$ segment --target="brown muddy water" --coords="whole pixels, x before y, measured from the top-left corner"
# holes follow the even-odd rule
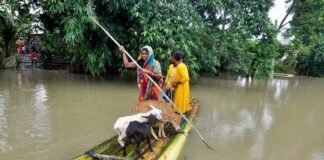
[[[208,142],[214,147],[215,151],[208,150],[203,144],[197,135],[192,131],[180,159],[193,160],[308,160],[324,160],[324,79],[300,77],[289,79],[258,80],[240,77],[234,78],[218,78],[202,77],[197,84],[192,84],[191,89],[192,96],[199,98],[201,107],[198,115],[194,123]],[[131,108],[136,102],[137,90],[135,81],[125,80],[110,77],[100,78],[58,71],[30,70],[21,71],[11,70],[1,71],[0,72],[0,159],[8,160],[68,160],[80,154],[114,135],[113,124],[118,117],[131,113]]]

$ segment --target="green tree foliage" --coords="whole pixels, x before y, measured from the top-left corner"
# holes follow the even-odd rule
[[[35,2],[37,1],[29,0],[2,0],[0,3],[0,45],[3,49],[3,57],[4,57],[11,55],[9,54],[16,53],[16,46],[15,42],[19,36],[24,37],[29,35],[31,31],[33,26],[32,23],[37,21],[37,17],[34,17],[36,16],[30,14],[30,10],[32,9],[36,9],[39,5],[40,4]]]
[[[294,14],[291,23],[291,27],[286,33],[287,36],[293,36],[294,38],[293,42],[294,54],[296,55],[297,63],[296,68],[296,72],[303,75],[313,76],[317,76],[324,75],[323,68],[323,50],[324,18],[324,0],[294,0],[295,5],[293,9]]]
[[[293,44],[287,44],[285,45],[279,45],[279,50],[280,56],[281,58],[276,61],[275,67],[275,71],[281,73],[286,73],[295,74],[295,69],[298,61],[297,60],[297,52],[301,49],[297,49],[297,46]]]
[[[267,13],[273,4],[272,0],[262,0],[258,1],[250,0],[228,1],[229,0],[206,1],[202,1],[192,0],[191,2],[202,17],[204,17],[205,22],[211,31],[212,35],[210,38],[214,40],[214,50],[220,58],[220,70],[223,72],[227,72],[262,77],[267,77],[272,69],[271,60],[278,55],[276,46],[277,44],[275,30],[268,17]]]
[[[193,7],[185,1],[177,1],[177,4],[173,1],[151,1],[147,0],[137,1],[121,1],[113,0],[111,1],[48,1],[43,8],[47,8],[43,15],[55,15],[62,17],[62,23],[56,26],[62,32],[69,51],[73,54],[73,63],[80,63],[89,71],[93,74],[99,74],[109,69],[110,72],[118,71],[122,70],[120,54],[117,48],[105,34],[91,22],[90,17],[94,16],[99,20],[102,25],[106,26],[109,30],[121,44],[124,44],[126,49],[136,58],[141,47],[147,44],[154,48],[156,59],[162,62],[164,72],[167,69],[169,56],[173,50],[180,49],[186,53],[186,61],[193,77],[197,77],[200,70],[215,71],[218,64],[218,58],[213,52],[213,45],[208,34],[205,30],[205,26],[200,15],[195,12]],[[54,21],[44,22],[45,23],[51,23]],[[45,25],[46,26],[53,27],[53,25]],[[114,63],[119,61],[120,63]]]
[[[308,75],[315,76],[323,76],[324,74],[324,39],[322,39],[314,45],[306,54],[300,54],[297,59],[298,59],[298,63],[296,67],[296,71],[297,70],[299,74],[310,76]]]
[[[2,53],[2,59],[7,56],[10,55],[9,52],[9,47],[12,42],[14,38],[16,33],[16,29],[13,23],[9,13],[4,11],[0,12],[0,30],[1,44],[0,44],[3,50]]]
[[[140,48],[145,45],[151,45],[155,52],[156,59],[160,61],[165,74],[169,63],[169,57],[172,51],[179,49],[183,50],[186,54],[185,60],[193,78],[198,77],[200,72],[208,72],[215,73],[222,72],[262,77],[268,77],[273,68],[273,60],[278,61],[283,55],[288,54],[287,61],[279,65],[290,65],[285,69],[297,67],[298,73],[312,69],[319,70],[315,72],[308,72],[314,74],[319,72],[321,67],[311,67],[311,64],[321,65],[321,58],[315,58],[321,55],[320,40],[323,34],[323,1],[307,0],[287,0],[292,3],[286,15],[279,25],[273,25],[268,17],[268,13],[273,4],[273,0],[176,0],[154,0],[112,0],[108,1],[90,0],[52,0],[48,1],[34,0],[2,1],[19,12],[19,16],[24,17],[21,22],[42,21],[44,33],[43,39],[45,48],[44,53],[49,55],[60,54],[69,58],[77,69],[97,76],[104,72],[117,73],[127,71],[122,65],[121,55],[116,45],[106,36],[104,32],[92,22],[91,17],[95,17],[127,50],[133,57],[137,58]],[[287,45],[282,45],[276,40],[277,35],[286,24],[291,24],[291,29],[287,31],[286,35],[295,37],[292,43]],[[41,12],[30,16],[29,12],[31,7],[41,8]],[[293,15],[293,20],[289,22],[284,22],[289,15]],[[276,67],[284,71],[285,66]],[[7,21],[7,18],[2,18],[2,21]],[[0,29],[5,27],[1,24]]]

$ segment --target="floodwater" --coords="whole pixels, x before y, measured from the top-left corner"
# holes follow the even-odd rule
[[[241,77],[233,78],[212,78],[204,77],[196,84],[191,85],[191,95],[200,99],[200,110],[194,123],[203,136],[216,149],[212,151],[207,149],[193,130],[180,159],[193,160],[203,159],[208,160],[318,160],[324,160],[324,79],[300,77],[289,79],[255,80]],[[136,103],[137,90],[135,81],[126,80],[111,77],[95,78],[86,75],[72,74],[61,71],[27,70],[23,71],[8,70],[0,72],[0,159],[49,160],[68,160],[73,158],[114,135],[113,124],[119,116],[131,114],[131,108]]]

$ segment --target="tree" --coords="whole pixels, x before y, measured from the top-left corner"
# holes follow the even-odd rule
[[[14,41],[16,40],[18,36],[27,35],[28,35],[30,31],[31,31],[33,26],[31,24],[36,21],[35,17],[34,16],[30,14],[30,10],[32,7],[36,7],[36,2],[32,0],[7,0],[6,1],[2,1],[0,2],[1,6],[0,9],[0,36],[2,40],[1,47],[2,45],[3,50],[3,54],[2,56],[3,58],[10,55],[10,49],[14,48],[16,47],[12,47],[15,45]]]
[[[307,49],[308,53],[307,51],[306,54],[299,54],[298,58],[297,56],[298,62],[296,68],[297,72],[301,75],[312,76],[323,76],[324,74],[324,40],[323,38],[315,44],[311,49]]]
[[[273,69],[273,60],[280,59],[279,51],[286,53],[291,56],[291,66],[298,66],[301,70],[308,60],[313,59],[309,57],[312,49],[314,55],[318,55],[319,48],[314,48],[323,34],[323,20],[322,1],[306,0],[287,0],[291,4],[285,16],[278,25],[273,25],[268,17],[268,11],[273,5],[273,0],[217,0],[213,1],[201,0],[163,0],[159,1],[143,0],[132,0],[126,1],[112,0],[108,1],[90,0],[77,0],[63,1],[59,0],[43,1],[38,0],[5,1],[12,11],[19,11],[19,17],[26,17],[16,22],[23,24],[42,21],[44,34],[43,38],[46,54],[60,54],[70,59],[74,66],[83,72],[99,75],[105,72],[118,73],[126,71],[121,62],[121,55],[116,46],[105,34],[105,33],[92,22],[91,17],[95,17],[102,25],[106,27],[119,42],[124,45],[131,55],[136,58],[141,47],[148,44],[154,48],[156,59],[162,62],[162,67],[165,72],[168,65],[168,58],[173,50],[182,49],[186,54],[186,60],[192,77],[198,77],[200,72],[208,72],[215,73],[222,72],[261,77],[268,77]],[[291,24],[292,28],[286,31],[286,36],[295,36],[293,43],[289,45],[294,49],[289,49],[278,42],[276,38],[286,24]],[[30,14],[29,7],[40,8],[42,12],[35,14]],[[14,22],[16,34],[20,34],[24,27]],[[293,20],[287,22],[286,18],[293,14]],[[299,59],[300,65],[295,65]]]
[[[295,0],[294,2],[295,6],[293,10],[294,14],[291,23],[291,28],[286,32],[286,36],[294,36],[293,42],[298,61],[296,68],[297,73],[304,75],[316,76],[323,75],[322,64],[323,48],[319,45],[323,44],[324,24],[324,1],[308,0]]]
[[[15,36],[16,32],[16,29],[13,23],[12,16],[7,12],[0,12],[0,25],[1,23],[0,30],[0,36],[2,40],[1,46],[3,49],[3,53],[2,58],[1,60],[5,58],[7,55],[11,55],[9,53],[9,48],[10,44],[13,40]]]
[[[255,76],[270,76],[263,73],[268,73],[272,70],[268,63],[273,58],[277,56],[276,47],[277,43],[274,34],[274,27],[269,20],[267,13],[273,4],[272,0],[252,1],[254,0],[230,1],[226,0],[210,1],[202,1],[192,0],[191,2],[200,15],[203,17],[205,22],[213,34],[212,35],[212,41],[216,42],[213,47],[220,59],[220,71],[225,72]],[[269,45],[265,45],[266,42]]]
[[[90,17],[95,16],[115,37],[130,52],[133,57],[137,57],[139,48],[147,44],[151,45],[155,51],[156,58],[162,62],[162,66],[166,71],[168,63],[168,57],[173,50],[180,49],[184,50],[191,74],[196,77],[198,72],[206,63],[212,67],[205,67],[211,71],[218,62],[217,57],[212,52],[209,35],[204,29],[204,24],[201,18],[187,1],[181,0],[176,3],[173,1],[152,1],[147,0],[141,1],[119,1],[115,0],[109,1],[75,1],[49,1],[43,4],[44,13],[50,15],[58,15],[55,17],[63,17],[61,27],[57,27],[63,33],[65,41],[69,50],[73,55],[72,62],[79,63],[84,66],[86,70],[95,75],[105,72],[107,68],[112,72],[117,70],[122,71],[121,63],[113,63],[120,60],[121,54],[118,53],[117,48],[107,36],[98,28],[91,21]]]

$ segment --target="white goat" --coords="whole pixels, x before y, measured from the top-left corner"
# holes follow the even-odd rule
[[[139,123],[147,122],[148,120],[146,117],[150,115],[150,114],[156,116],[156,119],[161,120],[162,118],[162,113],[160,109],[158,109],[151,105],[151,110],[147,112],[143,113],[139,113],[134,115],[128,116],[126,116],[118,118],[114,125],[114,130],[117,132],[118,136],[118,141],[123,148],[125,144],[125,143],[123,139],[127,136],[126,133],[126,131],[128,127],[130,122],[134,121],[141,122]]]

